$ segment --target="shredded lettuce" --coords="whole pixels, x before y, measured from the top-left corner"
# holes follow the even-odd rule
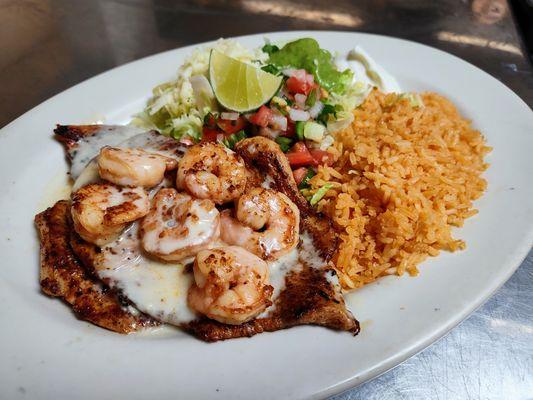
[[[409,104],[413,107],[423,107],[424,105],[423,101],[419,93],[405,92],[407,93],[403,93],[399,96],[401,100],[402,99],[405,98],[411,103]]]
[[[168,120],[166,125],[161,128],[161,133],[168,136],[174,137],[175,139],[179,139],[184,136],[189,136],[194,139],[198,141],[201,137],[202,127],[203,125],[202,120],[199,116],[190,114],[192,115],[184,115],[180,117]]]
[[[319,146],[320,150],[326,150],[331,146],[334,144],[334,138],[330,135],[326,135],[322,141]]]
[[[316,81],[323,87],[330,92],[339,94],[343,94],[351,83],[353,79],[353,72],[348,69],[340,71],[336,68],[333,58],[330,52],[321,48],[316,40],[309,38],[303,38],[288,43],[281,48],[268,44],[263,47],[263,51],[269,56],[268,60],[268,64],[275,66],[279,69],[290,68],[304,69],[308,72],[313,74]]]
[[[343,110],[350,111],[354,109],[358,106],[363,103],[371,89],[371,86],[366,84],[362,82],[357,82],[352,85],[348,86],[346,92],[341,95],[333,94],[329,97],[331,97],[330,101],[341,106],[342,106]]]
[[[341,95],[332,94],[328,100],[330,102],[336,106],[337,112],[333,115],[329,115],[326,121],[326,125],[328,129],[328,132],[335,132],[345,128],[351,124],[353,120],[353,110],[364,102],[364,101],[371,89],[371,86],[361,82],[357,82],[348,87],[345,93]]]
[[[266,61],[267,55],[259,50],[251,51],[234,41],[221,39],[212,46],[194,50],[190,57],[180,66],[176,79],[162,84],[153,89],[152,97],[148,102],[143,112],[135,116],[132,123],[136,125],[152,129],[158,129],[164,134],[178,139],[185,135],[195,138],[200,138],[202,130],[202,119],[210,110],[208,106],[199,111],[194,94],[193,87],[190,81],[191,77],[202,75],[208,77],[210,51],[214,48],[223,53],[244,62],[253,63],[259,61],[262,65]]]

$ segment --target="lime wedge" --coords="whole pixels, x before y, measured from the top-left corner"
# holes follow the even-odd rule
[[[211,50],[209,70],[211,86],[218,101],[222,106],[230,110],[240,112],[250,111],[258,108],[269,101],[278,91],[282,82],[282,77],[273,75],[251,65],[237,60],[215,50]]]

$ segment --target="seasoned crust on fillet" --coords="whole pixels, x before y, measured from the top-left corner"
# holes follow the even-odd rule
[[[104,286],[87,271],[83,268],[69,244],[70,235],[73,230],[70,223],[69,202],[64,200],[58,202],[52,207],[42,212],[35,217],[35,222],[39,233],[41,245],[40,282],[42,291],[49,296],[59,297],[69,304],[78,318],[86,320],[104,328],[120,333],[128,333],[136,331],[148,326],[156,326],[157,322],[142,313],[130,313],[127,301],[118,297],[115,293]]]
[[[210,342],[241,337],[249,337],[264,332],[269,332],[307,324],[324,326],[331,329],[347,331],[357,336],[360,329],[358,322],[346,308],[339,288],[333,286],[324,273],[334,274],[333,270],[326,271],[306,266],[300,272],[290,272],[286,278],[286,286],[274,303],[274,310],[271,315],[265,318],[259,318],[240,325],[227,325],[205,318],[194,321],[184,326],[185,329],[200,339]]]

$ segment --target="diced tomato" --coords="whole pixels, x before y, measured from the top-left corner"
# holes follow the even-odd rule
[[[204,121],[205,125],[210,128],[216,128],[216,122],[217,122],[215,117],[213,114],[209,113]]]
[[[308,149],[304,142],[300,141],[301,142],[296,142],[293,146],[290,151],[292,152],[296,152],[298,153],[303,152],[305,153],[310,151]]]
[[[289,100],[292,102],[296,101],[295,100],[294,95],[291,93],[285,93],[285,95],[284,96]]]
[[[295,135],[295,123],[289,119],[287,122],[287,128],[283,133],[282,131],[281,136],[292,137]]]
[[[291,166],[292,167],[301,167],[311,165],[317,165],[316,159],[314,159],[304,143],[302,142],[297,142],[289,151],[286,155]]]
[[[204,126],[203,128],[202,137],[202,142],[213,142],[217,140],[217,136],[222,133],[221,132],[221,131]]]
[[[312,74],[308,74],[305,70],[295,70],[292,75],[286,82],[286,86],[288,91],[294,93],[299,93],[307,95],[315,88],[319,86],[314,82],[314,78]]]
[[[306,80],[306,76],[308,75],[307,71],[304,69],[296,69],[292,71],[291,77],[293,77],[297,79],[297,80],[304,81]]]
[[[310,150],[310,152],[311,156],[315,159],[318,164],[323,165],[331,166],[334,161],[334,155],[326,151],[317,149],[312,149],[314,150]]]
[[[264,105],[262,105],[257,112],[250,116],[249,121],[254,124],[262,127],[266,127],[270,121],[272,114],[272,110]]]
[[[223,130],[226,134],[232,134],[237,132],[243,129],[244,128],[246,124],[246,120],[241,116],[236,120],[229,120],[219,119],[217,122],[218,127]]]
[[[297,185],[299,185],[303,180],[307,174],[308,170],[306,167],[302,167],[293,171],[293,175]]]
[[[311,153],[292,153],[288,152],[290,153],[286,153],[287,159],[288,157],[289,162],[292,167],[298,167],[310,165],[314,165],[316,164],[316,160],[309,154]]]

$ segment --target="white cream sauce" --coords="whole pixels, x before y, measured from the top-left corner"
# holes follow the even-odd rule
[[[140,148],[145,151],[172,158],[181,158],[187,149],[187,147],[174,139],[162,135],[154,131],[149,131],[134,136],[125,141],[118,144],[118,147],[136,148]]]
[[[115,146],[124,141],[144,131],[144,129],[132,126],[110,125],[102,125],[100,130],[93,135],[80,139],[77,144],[76,149],[70,153],[71,157],[71,175],[74,180],[78,178],[87,165],[98,153],[103,146]]]
[[[188,195],[183,193],[179,193],[174,197],[166,197],[157,203],[157,213],[147,216],[150,220],[156,222],[155,229],[149,230],[145,230],[142,241],[145,249],[150,252],[155,252],[161,254],[169,255],[177,250],[202,244],[206,242],[211,238],[218,235],[219,227],[219,211],[214,207],[207,209],[203,206],[203,201],[194,199]],[[169,228],[172,228],[179,222],[174,219],[164,219],[165,210],[172,210],[190,202],[190,207],[187,211],[187,216],[183,222],[183,227],[187,229],[188,235],[184,236],[176,236],[170,235],[162,237],[161,234]],[[172,211],[173,215],[176,211]]]
[[[299,252],[297,247],[289,253],[274,261],[268,262],[270,275],[269,276],[270,284],[274,289],[272,299],[276,299],[281,291],[285,288],[285,278],[288,273],[292,271],[297,271],[302,268],[302,264],[299,259]]]
[[[341,285],[340,284],[338,277],[336,273],[333,269],[330,269],[325,272],[326,281],[327,280],[332,286],[336,287]]]
[[[307,265],[313,268],[322,269],[328,265],[324,260],[319,254],[313,242],[311,235],[306,232],[300,234],[299,256],[301,261]]]
[[[185,267],[181,264],[167,264],[150,259],[142,253],[138,236],[138,224],[136,221],[115,241],[109,245],[102,248],[102,263],[96,266],[98,276],[105,281],[112,287],[120,290],[139,310],[164,322],[171,324],[178,325],[192,321],[197,317],[187,304],[187,295],[189,287],[193,279],[192,274],[185,271]]]
[[[354,82],[360,82],[366,85],[379,87],[377,88],[386,93],[402,93],[400,86],[395,78],[380,65],[360,46],[356,46],[355,48],[346,54],[336,57],[335,62],[338,68],[341,70],[348,68],[354,72]]]
[[[192,273],[187,272],[183,264],[163,263],[152,259],[143,253],[138,235],[139,222],[134,222],[117,240],[102,248],[102,262],[96,265],[98,276],[110,286],[119,290],[133,303],[137,309],[162,321],[174,325],[181,325],[195,319],[199,316],[187,306],[188,290],[194,279]],[[99,180],[98,168],[94,158],[102,147],[106,145],[133,148],[139,148],[166,156],[179,158],[186,148],[175,142],[169,146],[169,138],[150,132],[139,133],[130,127],[110,127],[103,127],[102,132],[82,142],[73,162],[71,175],[78,178],[74,185],[74,190],[85,185]],[[285,279],[288,273],[300,271],[304,263],[315,268],[323,268],[325,263],[316,250],[309,234],[301,232],[299,245],[289,253],[274,261],[269,262],[269,281],[274,289],[272,298],[273,302],[285,288]],[[161,187],[172,187],[172,182],[165,181],[149,192],[151,199]],[[338,278],[331,272],[325,270],[326,278],[333,284],[338,284]],[[274,181],[268,174],[261,186],[269,189]],[[272,305],[258,317],[266,317],[275,309]],[[167,242],[165,249],[171,251],[175,244]],[[224,246],[224,242],[217,242],[213,247]],[[274,249],[277,243],[271,243]]]
[[[101,148],[105,146],[110,146],[126,148],[141,148],[146,151],[177,159],[179,159],[186,150],[186,146],[171,138],[162,135],[154,131],[150,131],[144,132],[139,128],[128,126],[102,126],[102,129],[94,135],[80,140],[74,153],[72,153],[71,170],[71,175],[75,182],[74,186],[78,188],[90,183],[95,182],[99,180],[98,169],[95,158],[99,153]]]
[[[78,176],[73,185],[72,190],[74,192],[86,185],[100,181],[99,171],[98,170],[98,166],[95,159],[93,159],[87,165]]]
[[[266,189],[271,189],[273,186],[274,180],[270,175],[266,174],[264,174],[264,179],[262,183],[261,182],[261,187],[265,188]]]
[[[272,297],[273,303],[279,295],[284,289],[286,276],[291,272],[299,272],[306,265],[313,268],[322,269],[327,265],[315,248],[311,236],[305,232],[300,234],[300,242],[298,246],[289,253],[274,261],[268,262],[270,274],[270,284],[274,289]],[[324,270],[325,278],[331,283],[339,284],[336,275],[329,270]],[[274,304],[263,312],[258,318],[266,317],[276,309]]]

